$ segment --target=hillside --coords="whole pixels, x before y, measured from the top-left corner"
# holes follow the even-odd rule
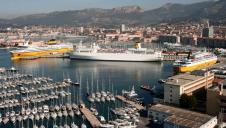
[[[169,22],[192,21],[198,21],[204,18],[207,18],[213,21],[225,21],[226,17],[226,0],[221,0],[217,1],[209,1],[191,4],[186,5],[180,4],[175,4],[169,3],[159,8],[154,9],[145,11],[138,6],[129,6],[110,9],[105,9],[95,8],[80,10],[65,11],[48,13],[44,14],[38,14],[23,16],[14,19],[8,20],[0,20],[0,24],[8,22],[7,23],[23,25],[34,24],[58,25],[93,25],[108,26],[112,26],[122,24],[140,24],[144,25],[151,24],[155,24],[165,22]]]

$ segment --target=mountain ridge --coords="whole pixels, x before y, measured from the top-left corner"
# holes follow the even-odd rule
[[[45,13],[22,16],[9,20],[0,20],[0,23],[5,23],[5,22],[13,24],[26,25],[98,25],[103,26],[125,24],[134,24],[143,25],[156,24],[164,22],[175,23],[173,22],[194,21],[199,21],[203,19],[209,19],[215,21],[222,20],[226,20],[226,0],[219,0],[217,1],[208,1],[190,4],[178,4],[168,3],[158,8],[150,10],[144,10],[138,6],[128,6],[120,7],[109,9],[96,8],[92,8],[80,10],[58,11],[49,13]]]

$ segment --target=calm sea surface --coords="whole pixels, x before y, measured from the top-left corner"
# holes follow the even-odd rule
[[[143,90],[141,90],[139,86],[142,84],[147,84],[151,86],[155,86],[157,94],[163,94],[163,86],[156,82],[160,79],[164,79],[173,74],[172,62],[117,62],[93,61],[86,61],[74,60],[58,58],[45,58],[33,60],[11,61],[10,57],[9,50],[0,49],[0,67],[7,67],[9,68],[13,66],[21,71],[20,72],[32,74],[35,76],[44,76],[52,78],[56,81],[61,81],[65,78],[69,78],[73,81],[79,81],[80,78],[82,83],[80,87],[72,88],[70,89],[72,93],[72,101],[77,102],[78,94],[83,100],[87,106],[90,106],[85,95],[87,91],[87,85],[89,90],[93,89],[94,90],[109,90],[115,94],[121,94],[122,89],[129,90],[134,86],[136,91],[143,100],[144,103],[151,103],[153,96],[147,92]],[[120,103],[108,103],[104,104],[96,104],[97,108],[100,114],[105,116],[107,119],[107,114],[108,107],[118,107]]]

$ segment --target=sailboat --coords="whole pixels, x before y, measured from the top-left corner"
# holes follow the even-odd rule
[[[71,124],[71,128],[78,128],[78,127],[74,122]]]
[[[104,122],[105,119],[101,121],[101,123],[100,128],[114,128],[114,125],[107,123],[106,122],[105,120]],[[109,106],[108,109],[108,119],[107,119],[109,122]]]
[[[137,96],[138,95],[135,91],[134,86],[133,86],[131,91],[128,91],[122,90],[122,93],[123,95],[131,98]]]

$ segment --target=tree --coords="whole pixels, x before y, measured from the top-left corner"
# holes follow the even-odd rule
[[[183,108],[194,108],[196,106],[197,102],[197,101],[196,97],[192,95],[190,96],[186,94],[182,94],[180,98],[180,106]]]
[[[189,95],[190,108],[194,109],[193,108],[197,105],[197,100],[195,96],[191,95],[190,97]]]

